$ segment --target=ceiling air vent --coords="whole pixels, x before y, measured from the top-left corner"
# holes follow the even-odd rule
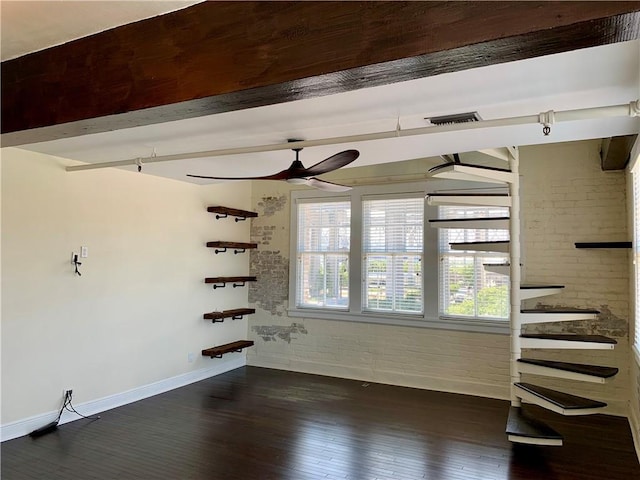
[[[465,113],[454,114],[434,117],[430,117],[424,118],[427,120],[433,125],[441,125],[456,124],[472,122],[476,122],[481,120],[481,118],[477,112],[469,112]]]

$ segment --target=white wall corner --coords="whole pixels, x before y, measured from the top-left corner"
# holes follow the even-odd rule
[[[144,399],[209,378],[242,367],[246,365],[246,354],[241,355],[235,355],[223,362],[212,358],[212,365],[205,368],[199,369],[126,391],[73,406],[85,416],[90,416]],[[0,438],[2,442],[23,436],[40,427],[55,420],[58,411],[52,411],[2,425],[0,429]],[[60,420],[59,425],[81,419],[77,415],[65,410]]]

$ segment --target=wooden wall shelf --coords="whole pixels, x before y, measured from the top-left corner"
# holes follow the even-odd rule
[[[245,286],[246,282],[258,281],[256,276],[236,276],[234,277],[209,277],[205,278],[205,284],[214,284],[213,287],[215,289],[220,288],[224,288],[227,283],[233,283],[233,288]]]
[[[257,243],[230,242],[228,241],[210,241],[212,242],[207,242],[206,246],[210,248],[215,248],[215,254],[222,253],[227,251],[227,249],[234,249],[234,254],[243,253],[248,249],[257,249]]]
[[[575,243],[575,248],[588,249],[598,249],[621,248],[627,249],[632,247],[632,242],[628,242],[579,242]]]
[[[225,318],[230,318],[234,320],[243,318],[243,316],[255,313],[255,309],[249,308],[242,308],[238,309],[235,309],[216,312],[205,313],[203,317],[205,319],[210,320],[214,323],[219,322],[223,322]]]
[[[232,352],[241,352],[243,349],[254,345],[254,341],[244,340],[238,341],[223,345],[202,350],[202,356],[208,356],[212,358],[221,358],[224,354]]]
[[[249,218],[253,218],[259,215],[255,212],[221,206],[211,206],[207,208],[208,212],[217,214],[215,218],[220,219],[230,216],[236,217],[235,222],[243,221]]]

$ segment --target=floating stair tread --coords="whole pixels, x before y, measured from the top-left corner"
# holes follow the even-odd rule
[[[544,423],[525,414],[520,407],[511,406],[509,410],[509,414],[506,427],[506,434],[522,437],[545,439],[562,440],[562,436]]]
[[[509,229],[509,217],[486,217],[466,218],[435,219],[429,220],[430,226],[435,228],[464,229],[478,229],[501,230],[505,230]]]
[[[429,173],[436,173],[441,170],[445,170],[449,169],[453,166],[466,167],[481,170],[490,171],[494,171],[507,173],[511,173],[511,170],[503,168],[486,166],[468,164],[464,163],[446,163],[433,167],[428,170]]]
[[[238,308],[240,309],[235,309],[220,311],[216,311],[204,314],[204,319],[212,320],[217,319],[231,318],[255,313],[255,309],[249,308]]]
[[[223,283],[238,282],[257,281],[257,276],[236,276],[234,277],[209,277],[205,278],[205,283]]]
[[[573,395],[547,388],[527,383],[515,383],[514,385],[534,395],[539,398],[566,410],[574,410],[600,408],[607,406],[606,403],[586,398]]]
[[[619,248],[632,248],[632,242],[628,242],[575,242],[575,248],[594,249]]]
[[[244,210],[227,207],[221,206],[210,206],[207,208],[207,212],[212,213],[217,213],[223,215],[228,215],[236,217],[252,218],[258,216],[257,212],[248,211]]]
[[[600,335],[588,335],[566,334],[521,334],[520,337],[525,338],[549,340],[569,341],[578,342],[586,342],[608,344],[617,344],[617,340]]]
[[[207,242],[206,246],[212,248],[228,248],[249,249],[253,249],[257,248],[257,243],[229,242],[231,241],[210,241],[212,242]]]
[[[571,372],[603,378],[610,378],[614,376],[618,373],[619,369],[614,367],[598,366],[594,365],[570,363],[564,362],[545,360],[523,358],[519,358],[518,362],[524,363]]]
[[[508,244],[511,242],[508,240],[498,240],[494,241],[484,241],[464,242],[450,243],[450,245],[483,245],[504,244]]]
[[[449,222],[458,222],[462,223],[469,222],[488,221],[501,220],[509,220],[511,217],[485,217],[481,218],[463,218],[441,219],[433,219],[429,220],[430,223]]]
[[[527,290],[530,289],[551,289],[549,288],[560,289],[565,288],[565,286],[563,285],[554,285],[534,284],[521,284],[519,288]],[[511,266],[508,264],[506,264],[506,266]]]
[[[202,350],[202,355],[205,356],[215,357],[219,357],[227,353],[240,351],[243,349],[254,345],[254,341],[245,340],[242,340]]]
[[[507,197],[510,195],[507,193],[430,193],[426,196],[435,197],[448,197],[452,196],[461,197]]]
[[[591,315],[600,313],[600,311],[593,309],[574,309],[566,308],[568,309],[560,308],[555,308],[553,309],[521,309],[521,313],[536,313],[553,315],[554,314],[587,314]],[[548,287],[542,287],[545,288],[550,288]],[[556,288],[561,288],[560,286]]]
[[[501,240],[499,241],[487,241],[465,242],[457,242],[449,244],[452,250],[472,250],[492,252],[503,253],[508,253],[510,246],[510,240]]]
[[[472,205],[493,206],[510,207],[512,203],[512,198],[506,193],[430,193],[426,195],[428,205]]]
[[[615,346],[618,343],[612,338],[606,337],[602,335],[576,335],[568,333],[524,333],[519,337],[524,338],[538,338],[542,340],[562,340],[570,342],[580,342],[603,343],[607,343]]]

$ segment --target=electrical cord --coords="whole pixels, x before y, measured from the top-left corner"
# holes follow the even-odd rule
[[[75,408],[72,403],[72,394],[71,390],[66,392],[65,401],[58,418],[59,420],[62,410],[66,410],[70,412],[74,413],[83,418],[93,420],[97,420],[101,418],[99,415],[93,416],[86,416],[78,412]]]
[[[95,416],[87,416],[83,415],[76,410],[72,403],[72,390],[66,390],[63,404],[55,420],[29,433],[32,438],[36,438],[56,430],[64,410],[74,413],[83,418],[92,420],[96,420],[101,418],[99,415]]]

